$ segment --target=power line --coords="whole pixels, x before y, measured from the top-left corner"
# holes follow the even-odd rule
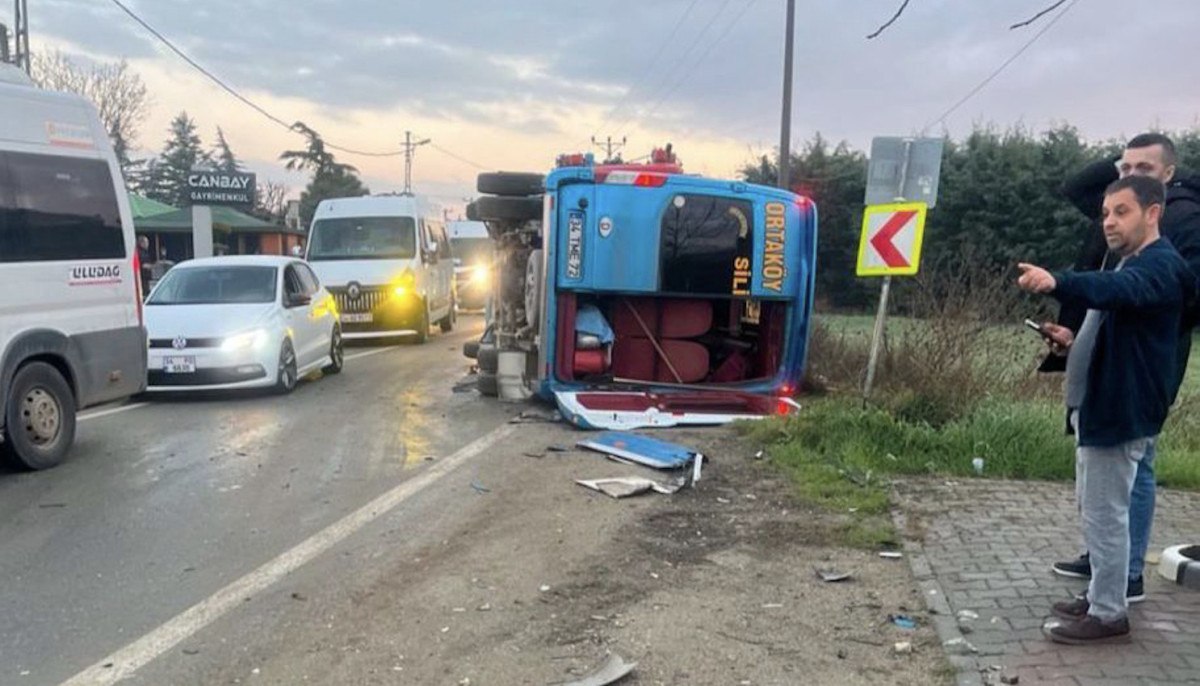
[[[652,92],[662,89],[671,79],[674,74],[692,52],[700,43],[709,30],[723,13],[731,0],[724,0],[717,11],[708,21],[685,51],[679,56],[674,65],[658,83]],[[637,116],[636,112],[632,112],[621,120],[613,125],[614,129],[625,127]],[[709,48],[711,50],[712,42]]]
[[[163,35],[135,13],[120,0],[110,1],[150,33],[183,60],[233,97],[254,110],[269,120],[293,132],[292,125],[271,113],[246,97],[194,60]],[[372,157],[391,157],[403,155],[403,151],[378,152],[363,151],[344,147],[325,142],[327,148],[350,154]]]
[[[942,123],[952,114],[987,86],[1013,63],[1056,24],[1059,20],[1069,12],[1079,0],[1071,0],[1068,4],[1036,33],[1032,38],[1025,43],[1010,57],[988,76],[959,100],[952,105],[937,118],[927,123],[921,130],[922,136],[933,126]]]
[[[714,49],[728,36],[740,21],[756,3],[758,0],[749,0],[739,13],[725,26],[725,30],[710,43],[706,49],[675,84],[661,95],[657,101],[641,116],[648,118],[676,91],[691,79],[695,74],[697,69]]]
[[[652,58],[645,63],[649,65],[655,65],[695,7],[700,0],[692,0],[676,22],[666,39],[660,42],[658,49]],[[642,86],[650,74],[650,70],[645,70],[614,106],[609,110],[593,132],[593,136],[608,123],[610,119],[630,97],[634,93]]]
[[[434,142],[430,142],[430,147],[457,161],[481,170],[486,170],[490,168],[485,166],[452,152]]]

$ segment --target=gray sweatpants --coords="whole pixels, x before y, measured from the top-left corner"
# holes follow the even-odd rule
[[[1120,619],[1127,614],[1126,590],[1129,570],[1129,514],[1130,500],[1138,463],[1146,456],[1156,438],[1139,439],[1110,447],[1076,447],[1076,493],[1081,515],[1084,540],[1090,555],[1092,575],[1087,595],[1090,605],[1089,614],[1105,621]],[[1072,425],[1077,423],[1076,415],[1072,413]]]

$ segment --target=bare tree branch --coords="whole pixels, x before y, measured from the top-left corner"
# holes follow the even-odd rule
[[[903,13],[911,0],[903,0],[903,1],[899,8],[891,19],[890,19],[871,34],[867,35],[866,39],[873,39],[880,35],[885,30],[897,21]]]
[[[1010,30],[1013,30],[1033,24],[1042,17],[1058,8],[1066,2],[1066,0],[1057,0],[1054,4],[1044,9],[1025,21],[1014,24],[1010,26]]]

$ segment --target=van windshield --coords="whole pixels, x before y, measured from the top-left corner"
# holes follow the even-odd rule
[[[489,238],[452,238],[451,245],[453,254],[458,263],[465,266],[471,266],[491,263],[492,259],[493,241]]]
[[[153,292],[146,304],[153,305],[238,304],[270,303],[275,301],[277,268],[268,266],[223,266],[219,267],[195,267],[177,268],[168,272]]]
[[[317,220],[313,225],[307,259],[311,261],[374,259],[413,259],[417,252],[415,222],[412,217],[344,217]]]

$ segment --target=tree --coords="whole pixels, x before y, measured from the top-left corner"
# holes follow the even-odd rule
[[[32,57],[32,78],[39,87],[79,94],[90,100],[97,108],[102,123],[110,137],[123,171],[129,176],[138,163],[130,160],[130,150],[135,147],[139,131],[148,114],[151,102],[146,86],[125,60],[111,63],[85,64],[58,51],[47,53],[35,53]]]
[[[235,173],[240,172],[244,169],[241,164],[232,151],[225,137],[222,129],[218,126],[217,131],[217,142],[210,154],[215,164],[216,170],[228,173]]]
[[[146,175],[145,194],[155,200],[180,207],[191,204],[188,198],[187,177],[194,168],[212,165],[212,159],[203,149],[200,137],[196,131],[196,123],[183,111],[172,120],[169,129],[169,138],[165,141],[163,151],[159,157],[150,164]]]
[[[255,198],[255,205],[251,214],[262,219],[279,224],[284,223],[287,206],[287,196],[290,190],[285,184],[269,181],[257,183]]]
[[[337,162],[333,154],[327,150],[324,142],[320,135],[302,122],[296,122],[292,128],[306,137],[307,144],[304,150],[293,150],[282,153],[279,159],[287,161],[286,168],[293,171],[298,170],[313,171],[313,177],[306,189],[302,192],[300,200],[300,211],[302,226],[308,226],[319,202],[326,199],[367,195],[369,191],[357,176],[357,171],[353,166]]]

